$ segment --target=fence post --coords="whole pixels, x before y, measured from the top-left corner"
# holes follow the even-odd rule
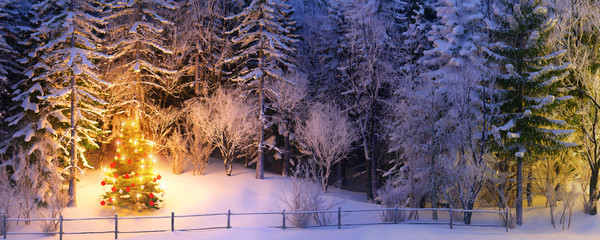
[[[282,223],[283,223],[282,225],[282,229],[286,229],[286,213],[285,208],[283,208],[282,213],[283,218]]]
[[[227,227],[228,229],[231,228],[230,221],[231,214],[231,210],[229,209],[227,213]]]
[[[338,229],[342,228],[341,227],[341,207],[338,207]]]
[[[449,210],[450,217],[449,215],[450,221],[449,219],[450,229],[453,229],[453,208],[451,204]]]
[[[63,217],[64,216],[60,215],[59,230],[59,240],[62,240],[63,236]]]
[[[115,239],[118,239],[118,214],[115,213],[115,232],[114,230],[115,235]]]
[[[506,207],[505,214],[505,222],[506,232],[508,232],[509,226],[509,209],[510,208]]]
[[[175,217],[174,216],[174,212],[171,212],[171,230],[173,233],[174,229],[174,221]]]
[[[7,235],[7,216],[8,215],[4,214],[3,219],[3,239],[6,239]]]
[[[398,207],[396,204],[394,212],[394,223],[397,224],[398,222]]]

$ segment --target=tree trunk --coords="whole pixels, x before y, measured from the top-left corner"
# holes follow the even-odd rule
[[[367,200],[371,202],[374,201],[374,196],[372,184],[372,178],[373,178],[371,169],[372,169],[371,159],[371,155],[369,151],[368,146],[367,139],[363,139],[363,144],[365,159],[366,163],[367,191]]]
[[[522,159],[521,157],[517,157],[517,165],[516,196],[516,204],[515,208],[516,212],[516,222],[518,225],[522,225],[523,205],[523,175],[522,171],[523,165]]]
[[[371,160],[370,164],[371,164],[370,172],[371,178],[371,184],[370,184],[372,196],[373,200],[377,198],[377,190],[379,187],[377,173],[377,162],[378,158],[376,149],[377,145],[377,134],[375,133],[376,125],[375,110],[376,112],[376,104],[378,93],[378,89],[376,86],[376,80],[372,75],[371,88],[371,94],[372,94],[370,106],[369,125],[369,137],[370,143],[369,147],[370,147]]]
[[[199,83],[200,81],[199,70],[200,72],[199,61],[200,52],[198,44],[196,44],[196,48],[197,52],[195,56],[194,63],[195,61],[194,76],[195,80],[194,85],[194,92],[196,96],[199,96],[200,94]]]
[[[77,160],[76,153],[77,155],[76,148],[76,133],[77,125],[75,115],[76,96],[75,79],[74,74],[71,78],[71,122],[71,158],[69,182],[69,186],[68,190],[69,196],[68,207],[76,207],[76,177],[75,179],[76,172]]]
[[[555,205],[553,204],[549,204],[550,206],[550,214],[551,224],[552,224],[554,229],[556,229],[556,226],[554,218],[554,211]]]
[[[77,153],[76,148],[77,140],[76,142],[77,130],[77,126],[75,110],[77,101],[76,80],[75,74],[73,71],[73,67],[71,64],[71,107],[70,111],[71,115],[71,155],[69,182],[68,192],[69,196],[68,205],[70,207],[77,207],[76,198],[76,180],[75,176],[77,172],[76,173],[77,159],[76,155]],[[71,36],[70,43],[70,47],[73,48],[74,46],[74,31]],[[73,0],[71,0],[70,3],[69,10],[73,12]]]
[[[224,160],[225,162],[225,166],[226,174],[227,176],[231,176],[232,172],[232,161],[234,161],[230,158],[233,158],[229,156]]]
[[[472,216],[472,212],[464,212],[463,222],[468,225],[470,225]],[[474,201],[468,200],[466,207],[466,210],[473,210],[474,206]]]
[[[108,145],[107,140],[110,138],[106,136],[103,136],[100,145],[100,149],[99,158],[96,165],[100,167],[103,166],[105,155],[108,151]],[[105,118],[102,119],[103,122],[102,127],[101,127],[103,131],[109,132],[110,130],[110,128],[109,119]]]
[[[589,196],[589,201],[590,205],[589,214],[591,215],[595,215],[599,212],[597,211],[598,193],[599,195],[598,186],[599,174],[598,169],[592,169],[592,172],[590,177]]]
[[[290,140],[289,131],[286,131],[284,138],[284,145],[285,151],[283,161],[282,171],[282,175],[287,177],[289,175],[288,171],[290,163]]]
[[[376,145],[376,134],[372,131],[374,131],[374,115],[372,115],[371,132],[371,145],[370,143],[371,151],[370,149],[371,157],[371,170],[371,185],[370,183],[371,188],[372,198],[375,199],[377,198],[377,189],[379,188],[378,183],[377,170],[377,166]]]
[[[531,167],[532,166],[528,167],[528,173],[527,171],[528,177],[526,186],[527,202],[527,207],[531,207],[532,205],[532,171]]]
[[[344,160],[340,161],[340,163],[341,184],[345,186],[347,185],[346,170],[347,165],[343,162],[345,161]]]
[[[432,207],[433,208],[437,208],[437,180],[435,177],[437,173],[435,159],[435,144],[436,140],[435,127],[435,121],[432,117],[431,122],[431,141],[430,158],[431,170],[431,181],[432,185],[430,191],[430,196]],[[438,217],[437,211],[432,211],[432,219],[437,221]],[[431,111],[434,111],[434,103],[433,94],[432,96],[431,107]]]
[[[322,187],[324,192],[327,193],[328,185],[328,181],[330,173],[330,168],[327,168],[323,167],[322,170],[321,175],[321,179]]]
[[[336,184],[337,183],[339,183],[343,185],[342,166],[342,161],[340,161],[334,165],[335,167]]]
[[[258,91],[259,97],[259,122],[260,128],[258,150],[258,156],[255,179],[264,179],[264,171],[263,167],[264,159],[264,152],[263,152],[265,120],[264,111],[264,94],[263,90],[264,78],[265,71],[264,70],[264,51],[263,53],[264,45],[264,39],[262,39],[262,34],[263,28],[262,23],[259,28],[260,44],[259,57],[260,61],[259,66],[262,73],[259,80],[259,87]]]
[[[141,81],[141,68],[139,65],[137,70],[135,70],[136,85],[138,97],[137,100],[138,100],[140,105],[139,107],[141,107],[141,105],[144,101],[144,94]],[[136,13],[136,21],[142,21],[143,10],[142,9],[142,4],[138,2],[138,5]],[[140,53],[141,49],[140,49],[142,45],[138,42],[136,44],[136,60],[138,65],[140,64],[140,60],[141,58]],[[139,110],[138,112],[135,114],[139,114]]]

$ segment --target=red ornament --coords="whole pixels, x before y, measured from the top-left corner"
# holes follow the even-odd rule
[[[154,197],[153,193],[150,193],[149,196],[149,198],[154,198]]]
[[[110,203],[114,202],[113,201],[112,198],[109,198],[108,201]]]
[[[135,175],[136,177],[139,176],[139,173],[136,172]]]
[[[151,200],[149,203],[150,206],[153,206],[154,204],[153,200],[152,202]]]
[[[131,158],[130,160],[129,158],[127,161],[128,164],[131,164],[132,162]]]
[[[116,173],[114,174],[114,178],[118,178],[119,175]]]
[[[132,191],[131,190],[129,186],[127,187],[126,188],[127,193],[128,192]]]
[[[106,204],[105,201],[101,201],[100,204],[103,206]]]
[[[157,178],[159,181],[161,179],[161,175],[158,175]]]
[[[106,185],[106,182],[105,181],[101,181],[101,185],[104,186]]]
[[[135,187],[135,183],[132,183],[131,187]]]
[[[115,168],[116,166],[116,162],[112,162],[110,165],[111,168]]]
[[[127,179],[129,178],[129,174],[125,174],[124,178]]]
[[[120,153],[116,155],[118,156],[116,157],[121,158],[122,155]]]
[[[116,192],[117,191],[116,187],[113,187],[111,188],[112,192]]]
[[[155,178],[154,177],[153,182],[156,182],[157,180],[157,178]]]

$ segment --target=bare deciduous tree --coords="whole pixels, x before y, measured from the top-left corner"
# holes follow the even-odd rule
[[[331,167],[345,158],[351,149],[352,143],[356,141],[358,137],[353,124],[349,121],[348,116],[335,106],[321,103],[316,103],[309,111],[308,118],[299,128],[297,132],[298,137],[303,150],[310,158],[311,162],[315,164],[316,168],[314,174],[319,176],[323,190],[327,192],[328,180],[331,171]]]
[[[568,78],[572,87],[576,88],[582,97],[578,103],[579,108],[573,116],[572,121],[567,121],[575,127],[581,135],[579,141],[582,148],[579,156],[587,163],[586,172],[582,174],[588,176],[584,185],[588,185],[585,198],[585,212],[595,216],[598,212],[598,202],[600,198],[599,182],[600,178],[600,117],[599,113],[600,107],[600,73],[597,68],[599,56],[598,47],[600,31],[600,6],[596,1],[578,0],[567,1],[555,0],[547,0],[548,5],[556,14],[557,19],[556,30],[551,34],[552,44],[566,49],[564,59],[570,63],[570,74]]]
[[[162,152],[169,158],[172,168],[173,173],[179,174],[183,171],[184,159],[187,154],[187,150],[182,138],[179,127],[179,121],[182,117],[181,110],[173,107],[166,108],[157,108],[152,111],[151,117],[153,121],[145,123],[152,134],[150,138],[154,144],[154,150],[158,152]]]
[[[255,126],[257,126],[255,117],[253,115],[253,109],[251,105],[247,103],[240,92],[234,90],[226,92],[223,90],[217,90],[213,97],[206,100],[206,102],[195,102],[192,107],[191,119],[194,119],[194,124],[197,124],[198,130],[219,149],[223,158],[225,166],[226,173],[229,177],[232,172],[232,164],[238,151],[248,145],[253,138],[256,131]]]
[[[290,134],[292,133],[294,125],[294,118],[301,107],[301,103],[305,98],[307,94],[308,80],[304,74],[300,72],[296,72],[295,74],[292,74],[286,78],[294,84],[288,82],[276,81],[270,83],[270,87],[271,91],[269,93],[270,97],[273,101],[272,106],[279,114],[277,118],[280,126],[280,132],[284,137],[284,148],[285,148],[283,160],[282,175],[287,177],[290,158]]]
[[[192,162],[194,166],[193,175],[199,174],[204,175],[206,167],[208,163],[208,159],[215,147],[211,140],[207,136],[206,128],[202,128],[201,124],[206,123],[204,115],[206,114],[203,107],[199,106],[198,102],[191,101],[186,103],[185,112],[188,113],[185,117],[184,125],[186,129],[187,135],[185,138],[185,144],[189,153]]]
[[[570,208],[572,209],[573,200],[571,194],[574,192],[572,188],[567,189],[566,186],[572,186],[571,182],[575,177],[576,172],[574,170],[572,152],[568,151],[564,151],[555,156],[545,157],[534,165],[532,173],[533,177],[532,182],[535,189],[543,194],[547,200],[547,206],[549,207],[551,224],[556,228],[556,223],[554,217],[558,201],[562,200],[564,205],[561,218],[560,217],[561,223],[564,222],[565,216]]]

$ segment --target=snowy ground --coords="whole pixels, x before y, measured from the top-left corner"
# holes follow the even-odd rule
[[[447,225],[422,225],[412,224],[345,226],[340,229],[333,227],[324,227],[304,229],[279,229],[271,226],[281,226],[281,215],[253,216],[232,216],[231,221],[232,229],[217,229],[197,231],[133,234],[121,233],[119,239],[261,239],[284,239],[288,240],[311,239],[457,239],[465,240],[478,239],[600,239],[600,216],[589,216],[581,213],[581,206],[577,206],[570,229],[566,230],[553,229],[549,222],[547,209],[543,208],[526,209],[524,225],[510,230],[509,234],[501,227],[456,226],[452,229]],[[286,206],[282,203],[283,193],[290,183],[289,179],[273,174],[265,174],[265,180],[254,180],[254,170],[235,165],[232,177],[226,177],[220,160],[213,160],[208,168],[206,176],[193,176],[189,170],[180,175],[172,175],[166,162],[159,162],[158,166],[163,178],[163,184],[166,190],[165,205],[159,210],[148,213],[121,211],[116,212],[109,208],[100,206],[100,195],[103,191],[100,182],[103,175],[102,171],[89,171],[78,184],[78,208],[67,209],[64,213],[66,218],[106,216],[136,216],[140,215],[167,216],[173,212],[177,215],[227,212],[229,208],[233,213],[242,212],[264,212],[279,211]],[[367,203],[364,194],[335,190],[328,194],[328,197],[338,202],[343,209],[365,209],[380,208],[376,205]],[[170,219],[127,220],[123,219],[119,221],[119,231],[170,229]],[[176,218],[175,228],[223,227],[226,223],[225,215],[199,218]],[[109,231],[114,229],[114,222],[110,220],[94,220],[90,221],[65,222],[64,231]],[[380,218],[377,212],[344,214],[342,223],[365,222],[379,222]],[[63,239],[113,239],[115,234],[97,234],[95,235],[66,235]],[[474,216],[474,224],[483,223],[497,223],[497,216]],[[10,231],[39,231],[40,227],[35,224],[26,228],[22,226],[11,226]],[[421,216],[422,222],[430,218],[430,212],[424,212]],[[32,236],[9,235],[9,239],[22,238],[32,238]],[[44,236],[39,239],[57,239],[57,236]],[[448,217],[442,215],[443,220]]]

